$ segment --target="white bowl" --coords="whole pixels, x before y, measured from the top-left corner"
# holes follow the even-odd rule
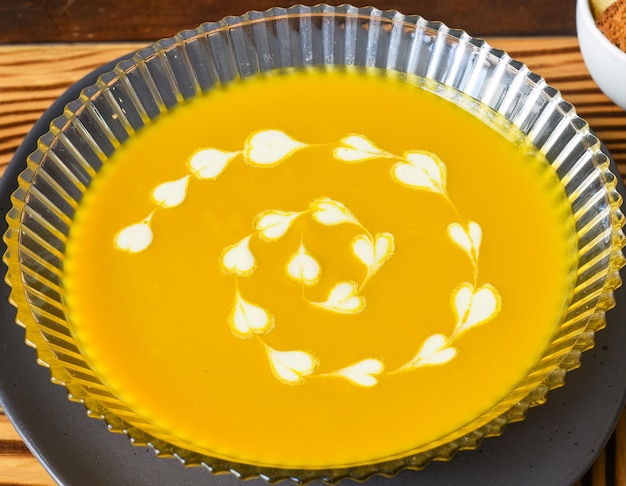
[[[609,41],[596,25],[588,0],[578,0],[576,11],[577,34],[584,61],[593,79],[604,93],[622,108],[626,110],[626,53]]]

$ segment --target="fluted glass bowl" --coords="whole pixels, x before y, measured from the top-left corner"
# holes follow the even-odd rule
[[[545,402],[547,391],[563,384],[565,372],[580,365],[580,354],[593,346],[595,332],[605,325],[604,313],[614,305],[613,292],[621,283],[618,270],[624,265],[621,202],[608,158],[586,124],[556,90],[522,64],[464,32],[415,16],[369,8],[320,5],[273,9],[206,24],[161,41],[123,61],[71,103],[40,140],[20,178],[7,219],[7,280],[12,287],[11,300],[18,309],[17,322],[26,328],[26,342],[36,348],[40,362],[49,367],[54,381],[67,387],[70,399],[83,402],[91,416],[104,419],[113,431],[126,432],[135,444],[150,444],[160,456],[177,456],[185,465],[203,465],[214,472],[232,472],[243,478],[259,476],[272,481],[287,479],[302,482],[317,479],[334,482],[346,477],[362,480],[374,474],[392,475],[404,468],[421,469],[432,460],[449,460],[458,450],[476,448],[483,438],[500,434],[507,423],[524,419],[527,408]],[[397,454],[358,464],[334,464],[329,468],[286,467],[240,462],[211,455],[156,427],[117,397],[92,369],[74,336],[67,312],[63,274],[65,250],[74,214],[93,177],[122,144],[156,119],[218,86],[264,72],[320,65],[358,66],[406,73],[432,83],[439,95],[480,113],[480,105],[493,110],[517,127],[552,164],[566,192],[576,223],[578,258],[573,296],[552,341],[533,369],[501,402],[440,440]]]

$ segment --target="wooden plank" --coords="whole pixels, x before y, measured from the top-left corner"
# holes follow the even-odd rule
[[[604,486],[607,484],[606,471],[606,451],[602,451],[596,460],[591,470],[590,477],[591,475],[591,486]]]
[[[45,46],[37,45],[0,46],[0,175],[24,137],[46,109],[70,86],[97,67],[143,47],[147,43],[112,43],[110,44],[58,44]]]
[[[51,486],[56,484],[38,461],[25,446],[6,416],[0,414],[0,486],[18,485],[39,486]]]
[[[9,441],[14,442],[22,440],[19,435],[7,417],[0,411],[0,441],[4,442]]]
[[[615,434],[615,463],[614,480],[613,484],[617,486],[626,486],[626,411],[620,419],[616,428]]]
[[[0,1],[0,43],[61,42],[71,42],[132,40],[150,40],[174,35],[180,30],[194,28],[203,22],[219,20],[228,15],[240,15],[251,9],[264,10],[277,4],[290,5],[272,0],[257,0],[253,3],[246,0],[199,0],[188,2],[182,8],[179,3],[168,0],[121,2],[114,0],[49,0],[45,2],[23,1]],[[542,0],[526,0],[522,2],[512,2],[508,0],[386,0],[375,3],[381,9],[394,9],[406,14],[419,14],[429,20],[439,20],[454,28],[461,28],[474,35],[575,35],[575,0],[546,1]],[[357,5],[369,5],[369,2],[352,2]]]

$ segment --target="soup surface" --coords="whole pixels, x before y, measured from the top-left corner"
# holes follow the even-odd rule
[[[127,406],[182,445],[204,453],[253,464],[311,468],[364,463],[418,449],[456,432],[502,400],[534,366],[555,331],[572,290],[571,271],[575,260],[572,215],[565,195],[551,166],[494,114],[476,106],[474,115],[431,91],[442,88],[373,72],[334,69],[296,71],[258,76],[217,89],[173,111],[129,139],[100,170],[78,207],[66,252],[64,283],[73,332],[96,373]]]

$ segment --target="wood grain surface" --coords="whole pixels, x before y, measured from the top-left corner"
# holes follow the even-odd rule
[[[120,41],[148,40],[174,35],[180,30],[194,28],[202,22],[219,20],[227,15],[240,15],[251,9],[264,10],[275,5],[285,7],[297,2],[278,2],[274,0],[195,0],[184,4],[171,0],[129,1],[103,0],[1,0],[0,5],[0,43],[47,42]],[[418,14],[429,20],[442,21],[453,27],[461,27],[474,35],[575,35],[574,0],[379,0],[375,2],[365,1],[350,2],[357,6],[375,5],[382,10],[394,9],[407,14]],[[300,2],[313,5],[318,2]]]
[[[127,43],[13,44],[0,44],[0,175],[9,162],[18,145],[45,109],[69,86],[98,66],[145,45],[144,41]],[[590,77],[582,60],[575,35],[552,37],[487,37],[493,46],[507,51],[512,57],[524,62],[562,92],[564,98],[575,105],[580,115],[587,120],[600,139],[604,141],[618,164],[622,176],[626,176],[626,114],[601,93]],[[6,418],[0,414],[0,485],[50,485],[54,483],[41,466],[30,454]],[[578,486],[626,486],[626,417],[619,422],[613,436],[593,467],[580,482]],[[7,29],[4,17],[11,4],[20,2],[0,2],[0,40],[11,39],[11,29]],[[79,32],[77,38],[84,38],[85,32]],[[50,0],[46,5],[61,4]],[[201,2],[211,8],[212,2]],[[101,2],[93,1],[94,9]],[[148,32],[140,35],[150,37]]]
[[[26,485],[33,486],[54,485],[55,483],[39,462],[32,456],[11,424],[6,416],[0,414],[0,485]]]

